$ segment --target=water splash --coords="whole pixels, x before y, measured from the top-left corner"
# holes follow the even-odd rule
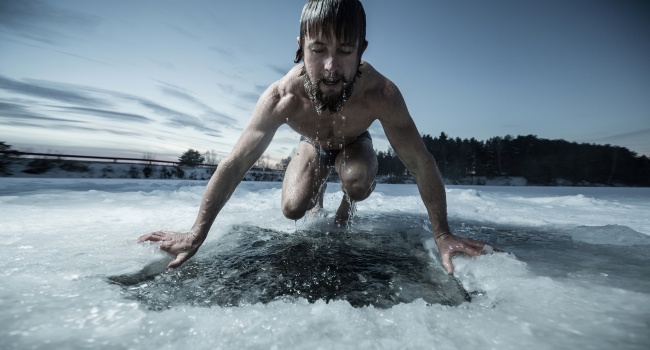
[[[421,229],[402,230],[342,231],[335,232],[309,231],[289,233],[252,226],[234,226],[207,255],[189,261],[180,268],[140,281],[112,278],[112,282],[123,284],[125,297],[137,300],[151,310],[165,310],[177,305],[210,306],[237,306],[283,300],[307,299],[310,303],[319,300],[345,300],[355,307],[371,306],[387,308],[400,303],[409,303],[420,298],[431,304],[457,305],[470,300],[469,295],[456,280],[438,268],[434,268],[430,253],[423,245],[424,237]]]

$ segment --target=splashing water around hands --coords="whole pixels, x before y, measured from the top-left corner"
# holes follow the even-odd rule
[[[176,268],[195,255],[202,243],[202,240],[198,239],[196,235],[190,232],[179,232],[158,231],[143,235],[138,238],[138,242],[143,242],[147,241],[156,242],[161,242],[160,249],[172,255],[176,258],[167,265],[168,268]]]
[[[443,266],[449,275],[452,275],[454,271],[454,267],[451,260],[453,255],[461,253],[473,256],[478,256],[493,252],[503,252],[492,247],[483,242],[469,238],[456,236],[450,233],[444,233],[435,238],[441,258]]]

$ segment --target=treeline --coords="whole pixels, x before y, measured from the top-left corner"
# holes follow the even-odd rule
[[[540,138],[534,135],[494,137],[482,142],[473,138],[469,139],[451,138],[443,132],[438,136],[424,135],[423,140],[429,152],[433,155],[444,178],[459,183],[470,177],[485,177],[489,178],[501,176],[526,178],[530,184],[548,185],[555,184],[585,185],[593,184],[640,186],[650,186],[650,159],[645,156],[639,156],[624,147],[570,142],[563,140],[551,140]],[[399,176],[405,174],[406,170],[393,151],[378,152],[379,175],[388,175]]]

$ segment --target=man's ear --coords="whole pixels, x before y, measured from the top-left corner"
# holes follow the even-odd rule
[[[300,36],[297,36],[296,40],[297,40],[298,47],[300,47]]]
[[[360,57],[362,56],[366,49],[368,45],[368,41],[367,40],[363,40],[365,41],[361,44],[360,51]]]

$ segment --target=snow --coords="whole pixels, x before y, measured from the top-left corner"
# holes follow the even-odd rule
[[[455,233],[484,240],[510,254],[491,254],[475,258],[454,257],[455,277],[472,296],[472,301],[455,306],[428,303],[420,299],[383,308],[373,306],[353,307],[347,300],[278,299],[270,302],[246,303],[236,306],[176,304],[158,311],[150,308],[128,288],[147,288],[164,296],[166,291],[155,289],[161,279],[189,273],[191,266],[183,270],[162,272],[167,257],[153,244],[136,244],[137,236],[158,229],[187,230],[193,222],[207,181],[112,179],[0,178],[0,309],[0,343],[3,349],[71,349],[92,348],[115,349],[169,349],[183,347],[198,349],[354,349],[403,348],[474,349],[479,348],[526,349],[646,349],[650,343],[650,221],[650,188],[448,186],[447,192],[449,220]],[[324,215],[295,222],[284,218],[280,211],[281,182],[243,182],[220,214],[206,242],[192,262],[209,263],[238,244],[233,227],[259,227],[268,229],[253,241],[273,241],[278,233],[300,237],[317,232],[338,232],[329,222],[342,193],[334,182],[327,189]],[[378,185],[374,193],[358,206],[358,216],[351,228],[341,234],[384,235],[392,230],[409,242],[422,238],[423,249],[430,250],[433,269],[441,269],[416,185]],[[108,277],[144,271],[157,276],[147,284],[127,287],[109,283]],[[183,283],[208,283],[208,277],[198,277]],[[374,249],[391,249],[390,244]]]

